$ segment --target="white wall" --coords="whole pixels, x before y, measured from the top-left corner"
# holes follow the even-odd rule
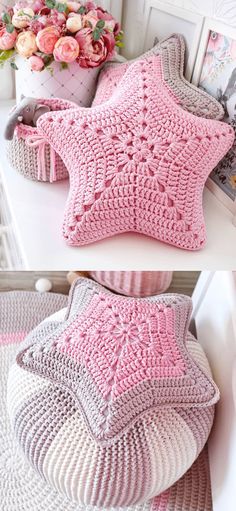
[[[217,405],[215,421],[209,443],[209,450],[213,503],[213,511],[234,511],[236,506],[235,464],[236,454],[236,319],[235,315],[236,305],[236,280],[234,281],[232,272],[220,271],[216,272],[202,272],[193,295],[194,315],[198,338],[206,353],[212,369],[214,378],[220,390],[221,398]]]
[[[122,15],[122,6],[123,0],[101,0],[97,1],[97,4],[102,6],[105,9],[112,13],[115,18],[120,21],[121,21]]]
[[[123,28],[125,32],[125,47],[122,53],[128,58],[136,57],[140,52],[140,35],[142,31],[143,23],[143,15],[145,7],[145,0],[123,0],[124,7],[123,14]],[[202,15],[214,18],[236,27],[236,0],[164,0],[164,4],[169,4],[184,8]]]

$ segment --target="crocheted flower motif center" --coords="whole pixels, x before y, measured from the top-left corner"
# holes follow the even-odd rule
[[[130,324],[121,320],[120,322],[115,325],[111,325],[111,326],[108,331],[110,331],[111,335],[117,340],[117,344],[121,347],[125,345],[126,344],[138,342],[139,334],[142,327],[140,329],[138,325],[132,324]]]
[[[148,139],[148,135],[143,132],[138,136],[130,132],[125,136],[114,136],[112,139],[116,150],[118,155],[119,163],[126,170],[135,170],[144,174],[154,175],[156,169],[156,165],[155,160],[157,160],[156,156],[160,154],[161,146],[162,145],[150,139]],[[164,143],[163,146],[167,147]]]

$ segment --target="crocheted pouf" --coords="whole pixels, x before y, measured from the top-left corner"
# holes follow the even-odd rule
[[[15,293],[0,293],[0,317],[5,319],[0,328],[0,372],[1,376],[0,395],[0,468],[1,472],[0,485],[0,500],[3,511],[103,511],[104,508],[93,508],[89,506],[81,506],[73,503],[51,488],[37,473],[28,462],[14,439],[10,424],[6,406],[6,390],[9,368],[14,359],[20,343],[30,330],[47,315],[65,305],[67,301],[66,297],[50,294],[26,293],[19,292]],[[179,481],[162,495],[142,505],[138,505],[122,509],[127,511],[212,511],[211,490],[207,450],[206,446],[203,451],[189,470]],[[46,319],[48,324],[53,323],[59,325],[64,319],[65,314],[63,310]],[[198,362],[204,369],[205,363],[205,357],[202,351]],[[122,511],[121,507],[109,509],[111,511]]]
[[[143,61],[138,61],[131,65],[119,85],[116,92],[108,102],[91,109],[77,109],[62,113],[45,114],[39,119],[38,124],[45,137],[62,158],[70,175],[70,190],[64,219],[63,234],[69,245],[85,245],[119,233],[134,232],[145,234],[180,248],[191,250],[197,250],[205,246],[206,234],[202,203],[203,188],[209,174],[232,146],[234,138],[234,131],[228,124],[198,117],[183,110],[178,104],[167,86],[163,77],[162,61],[160,56],[155,56]]]
[[[120,294],[128,296],[139,297],[149,296],[165,292],[169,287],[171,283],[173,272],[163,271],[157,272],[159,271],[90,271],[89,274],[95,281],[108,288]]]
[[[40,326],[29,335],[21,349],[10,371],[8,391],[8,408],[16,438],[33,467],[60,493],[81,506],[119,507],[142,504],[165,491],[181,477],[190,467],[204,447],[212,426],[215,403],[220,395],[212,379],[206,358],[200,346],[188,332],[188,328],[191,311],[191,299],[180,295],[169,295],[140,299],[117,296],[88,279],[77,279],[72,291],[66,318],[60,325],[48,322]]]
[[[68,172],[61,158],[46,141],[39,128],[26,125],[21,123],[17,125],[12,140],[7,142],[7,156],[12,166],[27,178],[38,181],[51,182],[59,181],[64,179],[68,179]],[[57,99],[39,99],[40,103],[49,105],[52,111],[65,110],[77,108],[76,104],[65,100]]]
[[[119,83],[131,64],[138,60],[143,60],[154,55],[161,55],[163,66],[163,77],[170,90],[176,98],[176,101],[181,105],[183,109],[188,111],[198,116],[213,119],[222,119],[224,116],[224,110],[221,104],[214,98],[201,89],[196,87],[185,79],[184,75],[185,55],[185,42],[183,36],[179,34],[174,34],[169,37],[161,41],[150,50],[136,59],[123,64],[115,63],[106,63],[100,74],[96,95],[93,102],[94,107],[108,100],[116,90]]]

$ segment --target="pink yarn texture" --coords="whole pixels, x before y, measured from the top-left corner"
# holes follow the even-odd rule
[[[160,272],[154,271],[93,271],[89,274],[97,282],[120,294],[128,296],[141,297],[149,296],[162,293],[166,291],[171,283],[173,272],[164,271]]]
[[[186,80],[184,76],[185,56],[186,51],[184,37],[180,34],[174,34],[169,37],[159,42],[150,50],[136,59],[125,63],[106,63],[100,74],[96,95],[93,102],[94,107],[108,100],[116,90],[120,81],[132,63],[139,60],[144,60],[154,55],[160,55],[162,60],[163,70],[163,77],[168,88],[178,104],[185,110],[198,116],[213,119],[223,119],[224,115],[224,110],[221,104],[213,97],[201,89],[195,86]]]
[[[40,118],[38,124],[46,138],[63,159],[70,175],[70,190],[65,213],[63,232],[66,241],[71,245],[85,245],[116,234],[132,231],[145,234],[180,248],[196,251],[205,245],[206,233],[202,204],[202,194],[205,182],[209,174],[230,148],[234,139],[233,129],[225,123],[196,117],[185,111],[175,102],[164,81],[161,57],[157,56],[132,64],[121,81],[116,92],[108,102],[91,110],[77,109],[70,112],[46,114]]]

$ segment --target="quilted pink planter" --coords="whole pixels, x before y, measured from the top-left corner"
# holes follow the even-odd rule
[[[54,62],[51,64],[52,74],[46,69],[40,72],[32,72],[27,61],[20,57],[17,59],[18,70],[15,74],[16,80],[16,92],[17,102],[19,101],[22,94],[27,97],[58,98],[73,101],[82,107],[89,107],[93,100],[96,90],[97,78],[101,68],[83,69],[75,62],[68,65],[67,69],[61,69],[60,63]]]
[[[93,271],[89,273],[97,282],[120,294],[136,297],[144,297],[159,294],[165,292],[169,287],[172,280],[173,272],[141,271]]]

